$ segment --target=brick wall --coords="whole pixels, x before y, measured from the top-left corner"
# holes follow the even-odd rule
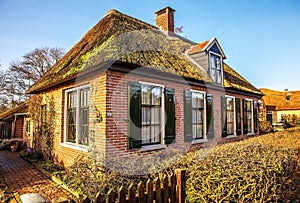
[[[24,117],[22,116],[18,116],[16,119],[15,124],[15,128],[14,137],[19,138],[23,138],[24,132],[25,132],[24,125]]]
[[[78,156],[86,153],[76,149],[64,145],[64,116],[64,96],[67,89],[87,84],[90,84],[90,121],[89,125],[90,133],[90,140],[89,145],[95,149],[100,154],[111,156],[115,156],[135,154],[145,155],[153,152],[142,152],[138,149],[134,149],[128,150],[128,82],[145,82],[163,85],[166,87],[175,89],[176,126],[176,140],[175,144],[170,144],[167,148],[172,148],[189,149],[209,146],[211,143],[198,144],[191,146],[191,143],[184,143],[184,90],[188,90],[192,89],[206,92],[213,95],[214,101],[214,126],[215,138],[210,142],[217,143],[223,143],[246,138],[250,136],[243,135],[230,139],[221,137],[222,126],[221,119],[221,96],[226,95],[223,89],[216,89],[189,85],[183,79],[179,82],[152,78],[133,73],[127,74],[120,72],[110,70],[103,73],[95,74],[91,77],[64,85],[58,88],[54,88],[44,93],[44,97],[49,97],[53,96],[55,100],[56,120],[55,125],[55,138],[54,151],[56,160],[65,166],[69,166],[74,160]],[[227,92],[226,94],[240,98],[256,99],[249,97]]]
[[[150,152],[142,152],[138,149],[132,149],[128,150],[128,82],[145,82],[163,85],[166,87],[175,89],[176,126],[176,144],[170,144],[177,148],[190,147],[190,145],[184,142],[184,94],[184,90],[189,90],[191,89],[206,92],[213,95],[214,101],[214,126],[215,138],[210,142],[219,143],[224,143],[243,139],[250,136],[244,135],[239,136],[236,138],[231,138],[221,137],[222,127],[223,125],[221,119],[221,96],[225,96],[225,92],[223,88],[218,89],[195,86],[191,86],[186,83],[172,82],[165,80],[155,79],[151,77],[140,76],[133,74],[128,74],[112,71],[107,71],[107,112],[109,116],[107,117],[106,142],[106,147],[107,155],[112,156],[123,155],[135,153],[142,154],[146,154]],[[257,100],[258,99],[252,97],[226,92],[226,95],[231,95],[243,99],[245,98]],[[206,146],[210,144],[204,143],[197,146]]]
[[[89,128],[89,132],[90,136],[94,135],[95,139],[89,139],[90,146],[96,146],[96,150],[101,153],[104,153],[105,147],[105,138],[106,116],[105,111],[106,113],[106,87],[106,75],[103,73],[99,73],[87,78],[83,79],[79,79],[79,78],[75,81],[70,82],[58,87],[49,90],[43,93],[43,103],[45,104],[48,98],[54,98],[55,108],[55,121],[54,125],[55,127],[54,148],[55,160],[61,164],[61,165],[68,166],[73,163],[75,158],[81,155],[85,155],[87,152],[70,147],[64,143],[64,121],[65,117],[64,113],[65,95],[65,91],[72,88],[80,86],[90,84],[90,98],[89,113],[90,117]],[[102,119],[101,121],[95,120],[99,112]]]

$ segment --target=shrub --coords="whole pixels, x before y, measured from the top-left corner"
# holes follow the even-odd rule
[[[260,134],[265,134],[273,132],[274,130],[272,126],[269,121],[261,121],[259,124],[259,128]]]

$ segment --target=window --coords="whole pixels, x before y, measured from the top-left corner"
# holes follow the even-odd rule
[[[210,75],[215,83],[220,84],[224,83],[223,82],[222,73],[222,63],[221,56],[220,56],[216,54],[212,54],[214,53],[210,52]]]
[[[128,111],[129,122],[128,131],[128,147],[129,149],[145,147],[151,145],[157,145],[170,144],[175,141],[175,90],[172,88],[164,88],[164,86],[156,84],[144,83],[140,83],[130,82],[128,85]]]
[[[193,139],[203,139],[204,135],[204,126],[203,128],[204,122],[204,94],[202,93],[196,92],[192,92],[192,129]]]
[[[221,103],[222,109],[222,126],[223,124],[222,136],[227,137],[225,136],[232,135],[240,135],[241,133],[241,116],[240,99],[232,96],[222,96],[221,101],[222,99],[222,105]]]
[[[28,135],[31,131],[30,130],[31,127],[30,124],[30,120],[27,119],[25,125],[26,132]]]
[[[160,144],[161,140],[161,111],[162,91],[162,87],[147,85],[142,85],[142,104],[141,102],[142,108],[142,145],[156,144]]]
[[[254,106],[253,108],[253,101],[250,99],[244,99],[243,101],[244,119],[244,123],[243,121],[244,127],[244,134],[248,133],[252,133],[254,132],[253,129],[254,125],[253,127],[254,120],[253,113]]]
[[[213,95],[206,96],[205,92],[185,90],[184,95],[184,141],[189,142],[189,141],[213,138],[214,134],[213,129],[214,131],[213,124]]]
[[[233,135],[234,133],[234,119],[235,121],[234,116],[234,98],[230,97],[229,96],[226,100],[227,116],[227,135]]]
[[[66,91],[65,96],[66,100],[65,107],[65,142],[72,143],[79,145],[88,145],[89,118],[89,99],[90,95],[88,86],[84,86],[76,88]]]

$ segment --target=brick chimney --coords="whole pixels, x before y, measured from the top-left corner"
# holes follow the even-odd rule
[[[156,26],[161,28],[162,30],[167,31],[174,32],[174,14],[175,10],[169,7],[167,7],[165,8],[160,10],[156,12],[155,11],[156,17]]]

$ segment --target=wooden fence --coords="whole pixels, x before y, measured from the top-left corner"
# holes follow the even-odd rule
[[[116,194],[112,189],[108,192],[106,196],[99,194],[94,201],[87,198],[82,203],[89,203],[93,202],[98,203],[153,203],[155,200],[155,203],[184,203],[186,196],[186,181],[185,170],[177,169],[173,175],[169,176],[164,176],[161,181],[158,177],[153,181],[149,179],[146,183],[146,187],[141,181],[138,185],[136,191],[132,183],[128,189],[128,193],[127,196],[123,186],[121,186]]]

